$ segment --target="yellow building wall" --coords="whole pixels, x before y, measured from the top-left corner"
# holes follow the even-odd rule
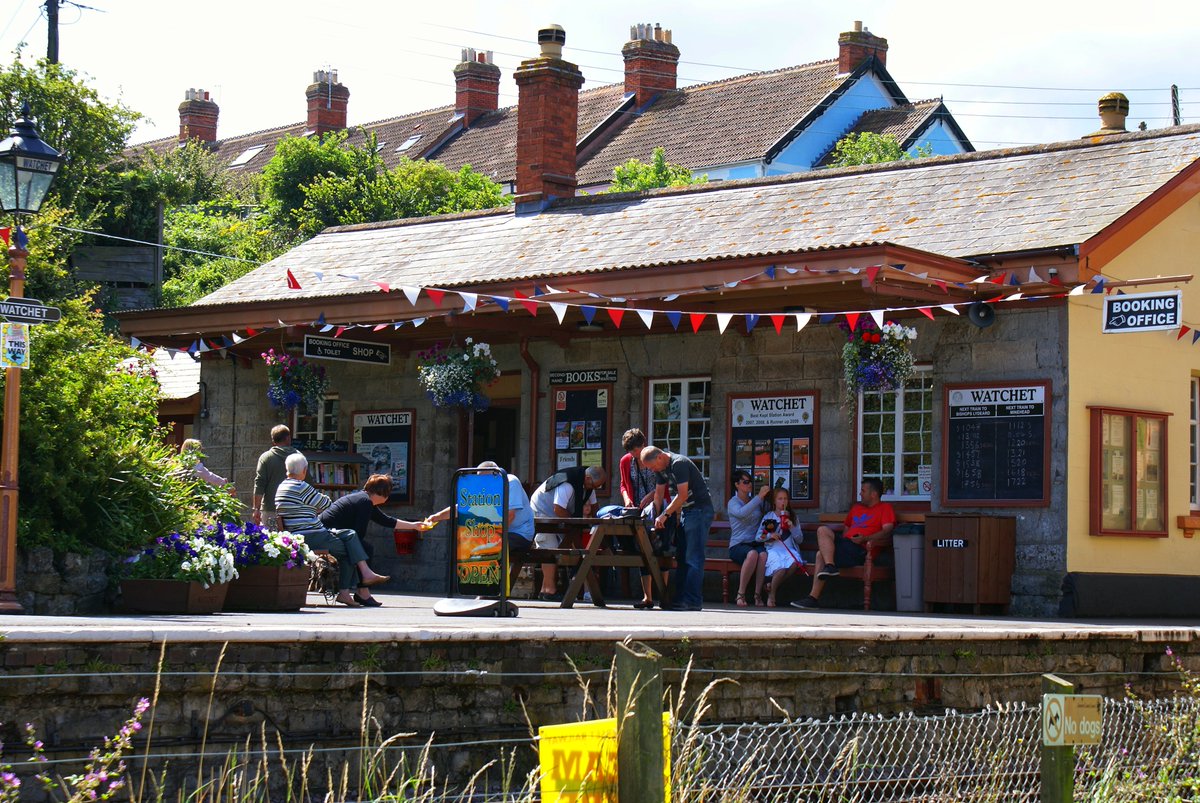
[[[1190,513],[1189,442],[1190,378],[1200,374],[1200,344],[1193,346],[1191,332],[1177,341],[1178,330],[1127,334],[1101,334],[1102,295],[1088,293],[1068,299],[1068,457],[1067,468],[1068,532],[1067,571],[1187,575],[1200,574],[1200,534],[1189,540],[1175,524],[1178,516]],[[1166,428],[1167,464],[1167,538],[1090,536],[1090,404],[1170,413]],[[1193,198],[1101,270],[1106,279],[1130,279],[1172,275],[1196,274],[1191,283],[1125,288],[1129,294],[1179,288],[1183,290],[1183,321],[1192,328],[1200,325],[1200,198]]]

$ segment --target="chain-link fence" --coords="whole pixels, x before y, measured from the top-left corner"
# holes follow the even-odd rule
[[[1041,707],[1018,702],[973,713],[947,712],[941,715],[888,717],[860,714],[819,721],[685,727],[678,729],[674,745],[676,774],[673,782],[676,800],[795,801],[962,803],[992,801],[1037,802],[1040,788]],[[1085,800],[1093,789],[1119,778],[1168,778],[1173,773],[1197,773],[1196,725],[1200,707],[1194,698],[1182,697],[1160,701],[1105,700],[1103,742],[1097,747],[1077,748],[1076,800]]]

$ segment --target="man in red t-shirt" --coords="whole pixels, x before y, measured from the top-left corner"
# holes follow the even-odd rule
[[[792,602],[792,606],[799,608],[818,608],[820,596],[827,578],[839,576],[839,566],[848,567],[864,565],[868,548],[878,549],[891,543],[896,517],[891,504],[881,501],[883,484],[878,478],[865,478],[860,489],[861,502],[852,507],[845,519],[843,532],[838,536],[827,526],[818,527],[818,550],[815,563],[816,573],[810,594],[805,598]]]

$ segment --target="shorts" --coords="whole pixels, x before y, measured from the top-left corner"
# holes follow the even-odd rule
[[[739,565],[743,564],[746,558],[751,551],[757,552],[761,555],[765,553],[766,549],[764,544],[755,542],[743,542],[729,547],[729,556],[730,560]]]
[[[534,538],[533,545],[539,549],[553,549],[558,548],[562,540],[562,535],[557,533],[537,533]]]
[[[508,533],[508,548],[510,553],[515,552],[521,553],[530,551],[533,543],[525,536],[513,533]]]
[[[865,548],[848,540],[843,536],[839,535],[835,540],[835,565],[842,569],[865,565],[867,553]]]

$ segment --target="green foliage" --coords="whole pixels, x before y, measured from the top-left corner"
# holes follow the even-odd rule
[[[640,191],[668,187],[680,187],[707,182],[707,175],[694,177],[689,169],[683,166],[668,163],[665,156],[665,151],[662,147],[654,148],[649,164],[632,159],[614,169],[614,180],[607,192],[619,192]]]
[[[347,145],[345,132],[320,139],[287,137],[278,143],[275,155],[264,168],[259,187],[265,209],[279,225],[297,230],[304,237],[311,237],[328,226],[387,220],[497,207],[508,203],[500,185],[465,166],[455,173],[436,162],[404,160],[390,171],[376,151],[376,141],[372,134],[363,146]]]
[[[849,134],[837,142],[834,148],[834,160],[831,167],[842,167],[878,163],[926,157],[932,155],[932,145],[917,145],[915,157],[909,155],[892,135],[882,135],[871,132],[862,132],[858,134]]]

